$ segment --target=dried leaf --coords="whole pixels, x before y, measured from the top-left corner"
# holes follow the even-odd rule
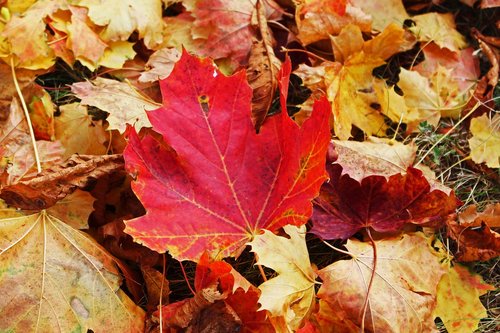
[[[319,271],[319,275],[323,282],[317,297],[328,303],[330,307],[344,319],[350,321],[360,327],[364,302],[368,296],[368,306],[364,325],[367,332],[408,332],[408,327],[414,332],[431,332],[435,330],[435,326],[432,313],[436,303],[437,286],[442,276],[446,271],[441,265],[439,257],[431,246],[431,240],[426,238],[420,233],[414,233],[392,238],[387,238],[374,242],[377,249],[377,264],[374,272],[374,254],[372,244],[351,239],[347,241],[346,247],[353,259],[338,261]],[[367,297],[369,282],[372,274],[374,274],[371,289]]]
[[[415,33],[419,41],[427,42],[432,41],[442,48],[446,48],[454,52],[457,52],[461,49],[465,48],[467,44],[465,37],[460,34],[455,28],[455,24],[453,14],[449,13],[444,14],[434,12],[413,16],[412,19],[417,25],[409,29]]]
[[[78,188],[83,189],[101,176],[114,172],[119,169],[123,168],[123,157],[120,155],[107,155],[99,156],[75,155],[64,163],[45,170],[34,178],[23,180],[13,185],[3,187],[0,193],[0,197],[8,204],[22,209],[35,210],[45,209],[52,206],[59,201]]]
[[[77,97],[81,99],[81,104],[94,106],[110,114],[107,119],[109,123],[109,129],[116,129],[123,133],[127,124],[134,124],[139,130],[143,127],[152,127],[147,117],[146,112],[158,108],[159,105],[142,94],[131,85],[127,83],[99,77],[91,82],[80,82],[72,84],[72,91]]]
[[[470,125],[470,131],[473,137],[468,140],[471,151],[470,155],[473,161],[477,163],[486,163],[487,166],[491,168],[500,168],[500,114],[495,114],[490,117],[486,114],[472,119]]]
[[[142,72],[139,78],[139,82],[152,82],[164,79],[169,76],[173,68],[175,63],[179,60],[180,56],[180,52],[174,48],[162,48],[151,55],[148,60],[146,64],[146,70]]]
[[[306,230],[305,226],[298,228],[294,226],[288,225],[283,228],[289,238],[277,236],[266,230],[260,235],[255,236],[253,241],[249,243],[257,256],[257,264],[272,268],[278,275],[261,284],[259,287],[261,294],[259,301],[261,308],[269,311],[273,317],[284,317],[287,326],[290,331],[297,330],[313,311],[316,300],[314,287],[316,275],[311,266],[305,240]]]
[[[489,290],[494,290],[495,288],[483,282],[481,276],[476,274],[471,274],[466,267],[460,265],[456,265],[443,275],[443,276],[437,287],[437,304],[434,310],[434,316],[440,318],[443,322],[448,333],[464,333],[475,332],[478,328],[479,321],[487,316],[486,310],[478,297],[484,294]]]
[[[61,220],[76,229],[89,229],[88,220],[90,215],[94,210],[93,205],[95,198],[90,193],[77,189],[75,191],[56,203],[55,205],[47,209],[47,213]]]
[[[258,38],[253,37],[247,70],[247,79],[253,90],[252,107],[252,117],[257,131],[259,130],[267,115],[273,101],[278,84],[278,73],[282,64],[273,52],[273,39],[268,27],[263,6],[261,0],[257,0],[255,14],[257,22],[255,27],[258,32]],[[288,65],[288,77],[291,70],[291,64]]]
[[[475,205],[470,206],[465,210],[459,214],[458,219],[459,223],[453,220],[447,221],[448,227],[448,235],[457,242],[458,246],[456,257],[458,261],[466,262],[471,261],[485,261],[500,256],[500,234],[490,228],[500,228],[500,204],[492,204],[487,206],[483,212],[478,212]]]
[[[144,311],[134,304],[119,287],[121,278],[114,259],[99,245],[87,235],[72,228],[56,218],[43,211],[33,215],[0,220],[0,292],[2,296],[0,300],[0,331],[36,332],[85,332],[90,329],[97,333],[109,331],[124,332],[143,332],[144,320]]]

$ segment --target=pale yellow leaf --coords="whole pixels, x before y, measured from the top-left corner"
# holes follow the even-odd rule
[[[120,275],[113,257],[87,235],[70,227],[58,219],[43,211],[32,215],[0,220],[0,310],[0,331],[25,332],[85,332],[90,329],[97,333],[102,332],[143,332],[144,311],[136,306],[120,288]]]
[[[465,48],[467,44],[465,37],[460,34],[455,28],[455,19],[452,13],[441,14],[441,13],[433,12],[415,16],[411,18],[416,24],[416,26],[410,28],[416,35],[419,41],[427,42],[431,41],[443,48],[447,48],[452,51],[457,52],[461,49]]]
[[[270,268],[277,272],[278,276],[268,280],[259,286],[262,293],[259,299],[262,309],[268,310],[274,318],[283,316],[287,325],[290,330],[295,330],[299,328],[304,320],[310,315],[314,307],[315,299],[315,292],[314,287],[316,274],[312,270],[306,245],[305,238],[306,230],[305,225],[299,228],[291,225],[283,227],[289,238],[277,236],[265,229],[263,234],[257,236],[249,244],[258,257],[257,263]]]
[[[491,168],[500,168],[500,114],[497,113],[490,118],[487,114],[472,119],[470,125],[470,130],[472,134],[472,138],[469,139],[469,144],[471,151],[470,155],[473,161],[477,163],[486,163],[487,166]]]

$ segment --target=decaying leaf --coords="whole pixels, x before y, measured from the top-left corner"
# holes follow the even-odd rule
[[[147,292],[148,299],[147,300],[147,310],[152,311],[156,310],[160,304],[164,305],[169,303],[169,295],[170,293],[169,282],[163,274],[155,269],[149,266],[141,266],[141,271],[143,275]]]
[[[163,317],[164,328],[185,329],[192,332],[232,332],[236,331],[249,332],[260,332],[269,333],[273,332],[272,326],[266,317],[266,311],[258,310],[258,302],[259,290],[245,281],[246,289],[241,288],[243,277],[238,273],[227,263],[223,261],[212,261],[206,253],[201,258],[197,266],[195,278],[195,295],[191,298],[164,306],[163,311],[156,311],[156,317],[161,313]]]
[[[368,305],[364,325],[366,332],[408,332],[409,327],[414,332],[431,332],[435,330],[434,318],[432,312],[436,303],[437,286],[442,276],[446,271],[440,263],[440,259],[436,252],[431,246],[431,240],[426,238],[420,232],[381,240],[374,242],[377,248],[376,265],[374,273],[374,253],[371,243],[350,239],[345,245],[353,259],[338,261],[319,271],[319,275],[323,283],[318,293],[318,297],[329,304],[335,312],[339,313],[341,317],[360,327],[364,302],[368,296]],[[369,283],[372,273],[374,274],[370,291],[367,297]]]
[[[472,119],[470,125],[470,131],[473,137],[468,140],[471,151],[470,155],[473,161],[477,163],[486,163],[487,166],[491,168],[500,168],[500,114],[496,113],[490,117],[486,114]]]
[[[486,310],[478,297],[484,294],[489,290],[494,290],[494,287],[483,282],[481,276],[470,273],[466,267],[460,265],[456,265],[451,268],[443,276],[437,287],[437,304],[434,310],[434,316],[441,319],[449,333],[467,333],[476,331],[480,320],[488,315]]]
[[[272,317],[284,317],[287,326],[290,331],[297,330],[313,311],[316,300],[314,287],[316,275],[311,266],[305,240],[306,229],[304,225],[299,228],[289,225],[282,227],[289,238],[277,236],[267,230],[261,235],[255,236],[253,241],[249,243],[257,256],[257,264],[272,268],[278,275],[261,284],[258,288],[262,291],[259,301],[261,308],[270,312]]]
[[[86,234],[72,228],[53,216],[42,211],[33,215],[2,219],[0,223],[0,301],[0,330],[20,332],[86,332],[88,328],[96,332],[143,332],[144,322],[144,311],[134,304],[120,288],[120,275],[114,258]]]
[[[79,155],[75,155],[63,164],[58,165],[44,171],[35,177],[30,179],[20,181],[15,184],[3,187],[0,192],[0,196],[6,203],[22,209],[33,210],[38,210],[50,207],[78,188],[82,189],[84,188],[103,175],[111,173],[123,167],[123,157],[120,155],[105,155],[99,156]]]
[[[278,73],[282,64],[273,52],[273,38],[268,28],[263,5],[261,0],[257,0],[256,7],[254,14],[255,22],[255,29],[258,31],[257,36],[252,39],[252,46],[248,62],[247,77],[249,83],[253,90],[252,107],[252,116],[257,132],[265,119],[273,101],[278,84]],[[288,77],[291,71],[291,64],[286,65],[288,69],[285,75]]]
[[[130,84],[113,80],[99,77],[91,82],[80,82],[72,84],[72,91],[77,97],[81,99],[81,104],[94,106],[109,113],[107,120],[109,123],[109,129],[116,129],[123,133],[127,124],[131,124],[137,127],[138,130],[144,127],[152,127],[145,112],[158,108],[159,105],[141,93]]]
[[[448,221],[448,235],[457,242],[458,249],[455,255],[458,261],[466,262],[471,261],[485,261],[500,256],[500,234],[490,228],[500,228],[500,204],[491,204],[486,207],[484,211],[478,213],[475,205],[470,206],[458,215],[458,223],[453,220]]]
[[[310,118],[299,128],[287,115],[284,96],[281,100],[283,112],[268,119],[256,135],[250,116],[251,90],[246,81],[244,71],[229,77],[223,76],[209,59],[197,59],[185,52],[169,77],[160,82],[163,96],[163,107],[147,114],[155,131],[163,135],[164,143],[148,135],[141,140],[133,130],[129,134],[129,143],[124,153],[127,171],[137,179],[131,185],[146,209],[146,215],[126,222],[125,232],[133,236],[135,241],[159,252],[169,251],[176,259],[198,260],[203,251],[217,251],[220,256],[237,255],[243,250],[245,242],[264,229],[274,231],[286,224],[303,225],[311,214],[311,202],[325,178],[324,164],[329,138],[329,107],[325,99],[318,101]],[[282,79],[283,91],[288,84],[288,79]]]

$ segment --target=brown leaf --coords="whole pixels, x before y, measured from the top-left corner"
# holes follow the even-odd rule
[[[102,176],[102,175],[111,173],[123,167],[123,160],[122,155],[93,156],[89,155],[75,155],[64,163],[53,167],[44,171],[35,177],[27,180],[21,181],[13,185],[4,187],[0,193],[0,198],[4,199],[7,204],[23,209],[45,209],[52,206],[58,201],[64,198],[78,188],[82,189],[89,185],[92,181]]]
[[[278,84],[278,79],[277,75],[281,65],[280,61],[275,55],[273,49],[273,39],[267,25],[264,8],[260,0],[256,4],[256,10],[254,11],[252,21],[256,21],[255,24],[258,37],[254,37],[252,41],[252,48],[250,52],[249,63],[247,71],[247,79],[253,90],[252,105],[252,116],[256,130],[259,130],[267,115],[272,103]]]
[[[466,262],[471,261],[485,261],[500,255],[500,234],[490,229],[500,227],[500,203],[488,205],[483,212],[477,212],[477,208],[474,204],[458,215],[459,224],[454,220],[447,222],[448,226],[448,235],[458,243],[458,251],[455,256],[458,261]]]
[[[168,304],[170,291],[169,286],[169,282],[162,273],[153,268],[149,266],[141,266],[141,270],[143,274],[144,279],[147,290],[148,299],[147,308],[150,311],[154,311],[160,303],[160,297],[162,304]],[[163,287],[162,284],[162,279],[163,281]]]

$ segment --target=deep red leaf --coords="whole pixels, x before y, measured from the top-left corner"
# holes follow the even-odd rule
[[[406,223],[422,224],[436,226],[444,223],[444,217],[455,211],[457,202],[453,193],[448,195],[438,190],[431,191],[430,185],[420,170],[409,167],[405,174],[398,173],[387,178],[383,176],[370,176],[363,179],[359,182],[346,175],[341,175],[342,169],[341,165],[327,163],[327,169],[330,176],[330,181],[322,186],[320,195],[315,201],[315,207],[313,215],[313,227],[311,232],[325,239],[347,239],[359,230],[370,227],[379,232],[396,232]]]
[[[245,72],[241,72],[229,77],[222,75],[210,60],[197,58],[184,53],[169,77],[160,83],[163,96],[163,107],[147,113],[154,129],[163,136],[165,144],[148,135],[141,140],[132,129],[129,134],[129,143],[124,153],[127,170],[137,178],[131,186],[147,210],[146,215],[127,222],[126,232],[133,236],[136,241],[160,252],[168,251],[178,259],[197,260],[204,251],[217,251],[221,256],[238,255],[246,242],[262,229],[275,230],[287,224],[300,225],[306,223],[312,212],[311,200],[315,197],[326,176],[324,162],[330,136],[328,122],[331,108],[325,98],[315,103],[313,114],[300,129],[284,111],[266,120],[259,133],[255,133],[250,115],[252,91],[246,82]],[[287,83],[288,79],[283,70],[279,74],[280,83]],[[283,85],[280,91],[287,91]]]

